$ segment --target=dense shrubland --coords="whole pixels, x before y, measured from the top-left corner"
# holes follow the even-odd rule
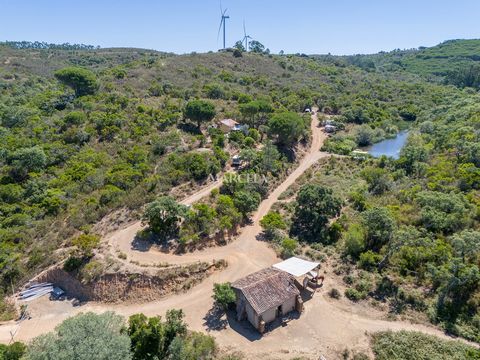
[[[336,251],[342,256],[337,271],[345,274],[344,280],[348,287],[345,295],[355,301],[368,298],[389,302],[391,313],[404,313],[410,311],[421,311],[433,322],[442,326],[451,333],[479,342],[480,320],[480,251],[479,202],[480,196],[479,143],[480,99],[478,95],[465,91],[452,97],[449,105],[439,104],[430,110],[421,112],[410,131],[409,138],[398,160],[384,158],[361,161],[347,158],[333,159],[318,166],[314,174],[306,175],[303,182],[308,178],[310,183],[300,187],[294,201],[278,207],[279,214],[262,220],[266,235],[281,231],[287,223],[292,233],[307,247],[331,243],[332,239],[322,234],[337,233]],[[332,196],[344,202],[341,217],[336,217],[337,202],[330,200],[327,208],[324,203]],[[298,229],[299,224],[305,227],[318,223],[315,231],[309,230],[305,234],[315,234],[313,239],[304,236]],[[317,187],[325,193],[319,201],[311,187]],[[314,216],[313,208],[322,213]],[[301,247],[296,247],[295,252],[302,252]],[[307,206],[313,201],[317,206]]]
[[[398,49],[390,52],[381,52],[377,54],[348,56],[343,58],[344,61],[369,71],[377,71],[390,73],[395,72],[399,74],[403,73],[404,71],[422,76],[430,80],[441,82],[446,80],[450,84],[450,74],[459,72],[463,73],[469,69],[477,66],[480,59],[479,53],[480,49],[480,39],[469,39],[467,40],[448,40],[434,47],[402,50]],[[461,83],[461,87],[472,85]]]
[[[231,152],[239,152],[246,163],[241,174],[268,178],[268,183],[231,180],[207,201],[183,212],[176,231],[181,244],[191,244],[219,229],[227,239],[256,207],[274,183],[293,163],[298,141],[308,141],[308,118],[298,115],[315,103],[325,114],[332,114],[344,130],[329,139],[324,147],[329,151],[346,154],[355,148],[393,135],[400,129],[412,126],[416,128],[398,161],[373,161],[362,171],[353,165],[354,176],[343,189],[333,191],[329,218],[336,216],[340,199],[347,215],[327,224],[321,214],[309,214],[320,221],[323,244],[335,243],[341,235],[350,251],[348,257],[376,274],[392,272],[402,280],[433,291],[425,297],[431,301],[438,296],[438,307],[431,306],[433,319],[453,326],[467,324],[470,334],[475,332],[478,304],[477,256],[474,250],[462,250],[454,246],[473,246],[478,235],[478,98],[470,91],[426,82],[414,75],[400,71],[375,71],[350,65],[343,59],[328,57],[322,59],[288,55],[246,54],[237,58],[230,53],[175,55],[135,49],[84,49],[80,47],[62,49],[40,45],[32,49],[17,49],[2,44],[0,48],[0,257],[0,286],[2,294],[25,281],[32,273],[65,256],[58,249],[74,247],[74,258],[89,259],[95,243],[92,228],[101,218],[119,208],[135,210],[171,194],[172,188],[188,183],[195,186],[224,171]],[[307,231],[298,217],[303,215],[299,208],[296,219],[271,217],[265,224],[267,237],[278,239],[285,257],[298,250],[298,242]],[[237,118],[251,127],[247,133],[237,132],[228,137],[209,125],[223,117]],[[383,225],[393,227],[388,239],[382,237],[384,229],[370,228],[371,219],[381,219]],[[407,247],[410,242],[425,249],[425,257]],[[328,171],[335,173],[343,167],[341,160]],[[462,298],[454,296],[460,289]]]
[[[427,360],[446,359],[471,360],[480,358],[480,351],[475,348],[456,341],[441,340],[436,337],[416,332],[399,331],[401,332],[382,332],[374,334],[372,338],[372,349],[377,360],[403,360],[410,359]]]
[[[172,239],[176,241],[172,244],[180,251],[205,246],[208,241],[212,240],[224,242],[236,233],[239,227],[247,221],[251,213],[256,210],[261,201],[285,173],[290,165],[285,157],[271,141],[267,140],[262,149],[256,150],[250,145],[243,145],[241,152],[244,163],[243,167],[235,172],[228,172],[224,174],[223,183],[219,190],[212,191],[210,196],[189,208],[176,203],[174,199],[167,197],[160,198],[147,205],[144,215],[144,222],[149,225],[146,232],[154,235],[157,242],[164,242]],[[247,138],[252,139],[252,146],[257,142],[251,137],[245,137],[239,142],[243,144]]]

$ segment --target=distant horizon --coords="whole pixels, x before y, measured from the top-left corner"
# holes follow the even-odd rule
[[[23,42],[34,43],[42,43],[50,45],[61,45],[68,44],[73,46],[77,45],[84,46],[93,46],[91,50],[104,49],[134,49],[152,51],[177,55],[188,55],[194,53],[203,54],[220,52],[223,49],[214,50],[210,50],[202,52],[198,51],[192,51],[180,53],[158,49],[133,46],[102,46],[93,44],[68,42],[60,43],[55,43],[39,40],[1,40],[0,43],[19,43]],[[400,51],[421,50],[421,48],[428,48],[437,46],[448,41],[480,40],[480,38],[456,38],[454,39],[446,39],[436,44],[427,46],[423,45],[420,45],[416,47],[406,48],[396,48],[389,50],[383,50],[373,53],[355,53],[347,54],[321,53],[288,52],[284,52],[287,55],[304,54],[310,56],[329,56],[327,55],[343,57],[344,56],[367,55],[373,55],[381,53],[389,53],[395,51]],[[278,55],[278,53],[272,52],[270,53],[274,55]],[[231,49],[233,47],[227,47],[227,49]]]
[[[49,43],[78,43],[99,45],[103,48],[134,47],[180,54],[186,54],[191,52],[204,53],[218,50],[222,44],[222,35],[219,31],[220,19],[220,5],[230,17],[226,24],[226,45],[231,48],[234,43],[244,37],[243,21],[248,35],[262,43],[274,53],[291,53],[347,55],[370,54],[397,49],[408,49],[434,46],[448,39],[463,39],[480,38],[480,30],[477,17],[480,12],[480,2],[473,0],[460,0],[454,3],[447,0],[405,0],[401,2],[387,2],[380,0],[361,2],[350,0],[332,2],[313,0],[299,0],[294,3],[287,0],[242,1],[226,0],[179,0],[175,2],[166,1],[138,0],[134,2],[126,0],[86,0],[79,2],[56,0],[41,1],[29,0],[18,0],[14,2],[2,1],[2,11],[0,15],[0,39],[40,39]]]

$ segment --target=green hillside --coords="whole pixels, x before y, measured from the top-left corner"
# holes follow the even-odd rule
[[[403,70],[429,78],[436,77],[444,77],[449,73],[456,70],[479,64],[480,60],[480,39],[470,39],[466,40],[449,40],[432,47],[409,50],[395,50],[391,52],[384,52],[372,55],[362,55],[347,57],[349,62],[365,68],[371,68],[375,67],[380,70],[387,71],[401,71]]]
[[[430,74],[442,76],[446,75],[448,72],[475,64],[480,62],[480,39],[474,39],[470,40],[450,40],[433,47],[423,49],[414,54],[406,55],[402,60],[402,65],[406,70],[423,75],[430,75]]]
[[[429,49],[344,58],[232,52],[178,55],[139,49],[53,48],[14,48],[8,44],[0,46],[0,300],[49,265],[68,259],[65,269],[90,282],[114,260],[103,256],[92,261],[101,233],[99,225],[111,224],[104,218],[122,209],[123,221],[140,217],[145,212],[157,241],[171,241],[184,250],[212,238],[218,229],[233,231],[245,223],[275,184],[291,170],[309,142],[309,117],[304,110],[316,105],[325,117],[333,117],[340,131],[326,140],[324,150],[348,156],[355,149],[396,135],[400,129],[410,129],[411,136],[398,161],[384,158],[363,163],[347,157],[335,158],[308,179],[314,185],[326,186],[343,214],[336,221],[323,214],[313,214],[312,219],[328,219],[319,225],[302,218],[307,212],[294,212],[295,202],[285,212],[285,224],[271,234],[284,236],[273,239],[285,254],[302,253],[302,247],[339,255],[339,271],[349,280],[348,299],[390,299],[393,314],[408,310],[428,313],[429,319],[457,334],[479,342],[480,256],[479,213],[480,161],[479,132],[480,104],[477,93],[434,81],[451,69],[476,63],[480,40],[449,41]],[[179,199],[229,170],[229,159],[238,152],[247,162],[242,172],[270,179],[269,184],[227,184],[209,198],[208,202],[185,210],[167,195]],[[225,136],[215,125],[223,118],[233,118],[248,125],[250,130]],[[155,211],[167,206],[178,211],[165,236],[161,222],[155,222]],[[0,301],[0,318],[13,317],[10,307]],[[312,196],[318,188],[304,190],[304,197]],[[316,238],[304,237],[312,232],[308,226],[314,226]]]

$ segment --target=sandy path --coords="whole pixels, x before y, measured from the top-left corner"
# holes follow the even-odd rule
[[[321,354],[333,356],[345,348],[366,348],[368,340],[366,333],[382,330],[415,330],[446,337],[442,332],[431,327],[416,325],[405,322],[390,322],[381,320],[350,303],[333,301],[322,291],[305,303],[305,311],[298,320],[292,321],[285,327],[280,327],[260,338],[250,327],[233,323],[220,331],[212,330],[212,323],[215,327],[227,322],[226,316],[211,319],[210,326],[206,324],[207,314],[213,306],[212,287],[214,283],[234,280],[275,263],[278,259],[273,251],[266,243],[256,240],[256,236],[261,232],[259,221],[269,210],[281,194],[301,176],[310,166],[321,158],[329,155],[319,151],[326,136],[318,126],[318,120],[315,114],[312,118],[312,143],[310,151],[304,156],[299,165],[260,205],[258,211],[254,214],[252,224],[243,228],[236,240],[223,247],[212,248],[183,255],[166,254],[156,251],[136,251],[131,249],[130,243],[141,226],[139,221],[109,236],[108,241],[128,254],[129,260],[133,259],[143,263],[154,262],[184,263],[201,260],[226,259],[229,265],[225,270],[215,273],[198,285],[186,292],[143,304],[108,305],[97,303],[88,303],[79,307],[74,307],[68,302],[53,303],[43,298],[30,306],[34,319],[23,322],[20,327],[13,324],[0,326],[0,342],[9,342],[11,330],[18,330],[15,339],[25,341],[51,330],[66,318],[79,312],[92,311],[100,313],[108,310],[112,310],[125,316],[140,312],[149,316],[162,315],[170,308],[182,308],[186,315],[186,320],[192,330],[210,330],[221,346],[245,352],[249,358],[290,358],[294,355],[317,356]],[[200,199],[221,184],[213,183],[208,187],[181,202],[188,205]],[[35,305],[39,310],[37,315]]]
[[[130,261],[143,264],[153,264],[161,262],[166,262],[174,264],[184,264],[197,261],[219,259],[213,252],[204,252],[200,254],[190,253],[183,256],[177,256],[170,254],[166,254],[153,248],[146,251],[136,250],[132,248],[132,241],[140,230],[145,228],[140,221],[136,221],[123,228],[115,231],[106,237],[110,250],[118,251],[127,255],[128,259],[123,261],[119,258],[118,260],[130,266]],[[222,185],[222,179],[219,179],[179,202],[184,205],[190,205],[209,195],[212,190],[218,188]]]

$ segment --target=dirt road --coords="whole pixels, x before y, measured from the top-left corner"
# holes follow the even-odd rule
[[[310,149],[304,156],[297,167],[260,205],[258,209],[253,216],[251,225],[244,227],[235,241],[226,246],[219,247],[178,255],[162,252],[152,248],[147,251],[143,251],[132,249],[132,241],[139,230],[143,228],[140,220],[124,228],[116,231],[107,237],[108,243],[113,250],[122,252],[127,255],[129,261],[142,264],[166,263],[173,264],[184,264],[199,261],[209,261],[215,259],[225,259],[239,251],[247,252],[251,249],[258,251],[264,251],[273,252],[264,244],[256,240],[256,235],[261,232],[259,221],[269,210],[273,204],[277,201],[279,196],[291,185],[311,166],[320,159],[330,155],[319,151],[326,136],[319,126],[317,116],[313,114],[311,125],[312,139]],[[208,195],[213,189],[221,186],[222,182],[220,179],[180,202],[185,205],[190,205]],[[254,253],[253,261],[262,254]],[[230,263],[230,268],[234,263]]]
[[[318,293],[309,301],[305,303],[305,311],[298,320],[291,321],[286,327],[280,327],[260,338],[250,327],[237,324],[224,316],[219,317],[209,311],[213,308],[212,289],[214,283],[235,280],[250,273],[271,265],[279,260],[272,249],[265,242],[259,241],[255,238],[261,231],[259,221],[269,210],[283,192],[316,161],[329,155],[319,151],[326,136],[319,127],[316,115],[312,115],[312,142],[310,150],[304,156],[297,167],[260,205],[258,211],[254,214],[252,224],[243,228],[236,240],[223,247],[212,248],[183,255],[166,254],[153,250],[140,251],[131,249],[131,243],[136,233],[141,227],[139,222],[133,224],[112,234],[107,239],[112,246],[127,254],[129,260],[134,260],[144,264],[152,262],[167,262],[173,264],[185,263],[201,260],[224,259],[228,261],[229,266],[221,272],[217,272],[187,292],[166,297],[154,302],[142,304],[109,305],[96,303],[89,303],[75,308],[68,302],[52,303],[45,299],[31,305],[33,319],[22,323],[19,327],[13,324],[0,326],[0,342],[9,342],[10,336],[9,331],[18,329],[15,339],[24,341],[51,330],[66,318],[80,312],[93,311],[98,313],[111,310],[126,316],[143,311],[147,316],[162,315],[170,308],[182,308],[186,315],[186,319],[191,329],[211,332],[216,338],[221,346],[245,352],[248,358],[290,358],[301,355],[317,357],[321,354],[332,358],[345,348],[367,348],[367,339],[366,332],[391,329],[396,330],[402,329],[423,331],[441,336],[445,336],[441,332],[430,327],[424,327],[403,322],[387,322],[372,314],[346,302],[335,302],[325,295],[325,291]],[[185,204],[190,204],[200,199],[220,184],[215,183],[181,202]],[[41,310],[37,314],[36,307]]]

